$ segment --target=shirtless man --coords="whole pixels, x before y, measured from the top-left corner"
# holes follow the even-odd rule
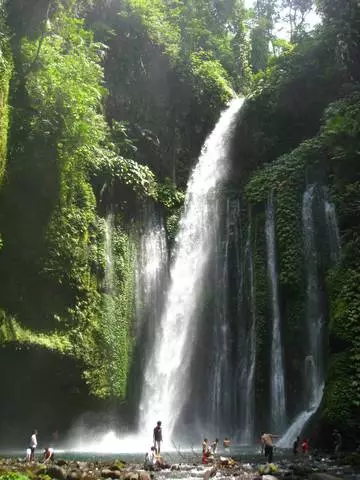
[[[269,433],[263,433],[261,437],[261,440],[264,446],[264,450],[265,456],[267,459],[268,463],[272,463],[273,457],[273,439],[280,438],[280,436],[271,434]]]

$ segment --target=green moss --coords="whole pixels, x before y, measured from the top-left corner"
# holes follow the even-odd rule
[[[124,225],[123,221],[119,215],[112,231],[112,238],[114,265],[113,278],[113,290],[103,293],[100,304],[97,317],[93,319],[89,331],[84,339],[85,345],[83,352],[83,357],[86,363],[85,377],[91,391],[97,396],[104,398],[111,396],[121,398],[125,397],[133,347],[132,328],[134,313],[135,266],[135,242],[132,235]]]
[[[29,329],[22,327],[14,318],[8,317],[2,310],[0,313],[0,343],[15,342],[22,344],[37,345],[52,350],[56,350],[62,353],[72,354],[73,350],[73,347],[67,335],[55,332],[45,335],[46,334],[37,333]]]
[[[256,311],[256,350],[257,354],[256,361],[256,373],[255,371],[256,386],[257,411],[262,413],[265,409],[268,388],[269,362],[270,354],[268,338],[271,319],[270,304],[270,298],[268,288],[268,281],[266,269],[265,219],[264,212],[260,212],[257,214],[253,212],[251,221],[252,233],[252,244],[254,272],[254,284]],[[266,421],[264,416],[262,421]]]
[[[349,395],[352,389],[352,384],[353,380],[349,374],[351,369],[349,369],[351,360],[348,352],[344,352],[340,354],[332,355],[328,369],[327,387],[326,387],[323,401],[324,403],[324,407],[322,411],[322,416],[323,420],[332,425],[341,425],[343,429],[349,426],[349,422],[352,417],[353,409],[349,400]]]
[[[4,13],[1,8],[0,13],[0,26],[2,34],[0,40],[0,186],[2,182],[6,167],[7,157],[8,134],[10,118],[9,97],[9,92],[10,82],[13,71],[13,66],[11,53],[4,18]]]

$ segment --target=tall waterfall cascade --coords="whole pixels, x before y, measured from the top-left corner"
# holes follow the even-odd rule
[[[306,303],[306,316],[308,332],[308,354],[305,359],[305,376],[307,384],[307,390],[309,401],[309,409],[321,402],[324,380],[323,365],[323,331],[324,321],[320,299],[320,288],[318,272],[318,257],[315,239],[314,212],[313,214],[314,203],[315,185],[311,185],[304,193],[302,211],[306,268],[307,274]]]
[[[200,324],[198,311],[210,260],[215,250],[216,234],[220,220],[216,202],[219,188],[226,179],[228,172],[229,141],[231,137],[232,127],[244,101],[236,98],[223,114],[205,143],[198,162],[189,179],[183,214],[180,222],[179,231],[175,241],[175,250],[170,272],[170,284],[167,291],[164,307],[144,374],[143,392],[140,407],[139,431],[149,434],[158,420],[162,420],[166,434],[166,438],[171,440],[174,429],[184,407],[189,401],[191,393],[190,378],[191,363],[196,347],[196,339]],[[226,276],[226,270],[221,273]]]
[[[243,254],[243,260],[238,268],[240,280],[239,293],[242,300],[245,293],[244,282],[248,280],[248,295],[249,299],[248,304],[249,316],[247,325],[245,325],[245,329],[240,331],[240,338],[238,338],[238,350],[237,373],[236,377],[238,390],[236,406],[239,410],[238,423],[241,428],[241,432],[239,440],[241,444],[249,445],[253,443],[255,435],[255,378],[256,356],[256,317],[255,294],[254,269],[251,239],[252,232],[251,221],[249,221],[245,248]],[[239,322],[243,323],[244,321],[241,309],[239,308],[238,316]],[[241,308],[243,301],[237,302]],[[236,244],[240,240],[236,237]]]
[[[218,228],[218,223],[213,226],[214,230],[215,244],[214,255],[215,259],[214,278],[214,288],[216,288],[214,317],[213,338],[211,346],[212,355],[210,379],[209,383],[211,387],[209,392],[210,408],[209,416],[211,424],[217,426],[224,420],[225,422],[226,412],[231,412],[231,394],[232,370],[230,362],[230,354],[231,334],[228,323],[228,295],[229,273],[228,269],[230,234],[231,226],[235,220],[232,217],[232,210],[228,199],[225,210],[224,238],[221,238],[221,233]],[[216,216],[220,219],[219,205],[216,201]]]
[[[270,285],[272,314],[272,331],[271,354],[271,401],[272,423],[272,429],[282,432],[286,425],[286,407],[285,388],[284,371],[283,348],[281,332],[281,324],[279,300],[277,267],[276,262],[276,247],[275,224],[275,217],[273,197],[271,193],[266,210],[266,220],[265,227],[267,251],[267,266]]]

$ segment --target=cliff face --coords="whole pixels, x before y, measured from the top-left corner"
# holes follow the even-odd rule
[[[295,56],[285,58],[259,82],[259,94],[250,99],[238,126],[233,145],[233,167],[247,208],[251,213],[251,222],[254,232],[255,270],[257,304],[259,355],[256,387],[260,398],[270,387],[264,380],[264,372],[269,366],[269,352],[264,355],[263,348],[269,341],[266,327],[271,321],[269,287],[266,278],[264,235],[266,206],[271,194],[275,205],[276,241],[279,294],[283,337],[288,414],[292,419],[301,409],[308,395],[304,373],[304,362],[308,349],[306,335],[309,312],[309,293],[304,225],[304,194],[309,187],[315,190],[313,199],[314,253],[311,264],[315,265],[318,284],[313,294],[318,297],[323,333],[323,343],[316,348],[322,350],[325,388],[313,433],[314,442],[326,438],[333,427],[347,431],[350,445],[358,434],[355,426],[358,422],[358,338],[356,306],[358,302],[356,282],[349,284],[350,278],[358,278],[358,224],[356,203],[358,199],[358,173],[357,158],[359,118],[357,83],[345,66],[331,61],[338,50],[332,37],[323,36],[304,43]],[[329,232],[331,225],[336,225],[333,233]],[[341,253],[335,252],[341,245]]]

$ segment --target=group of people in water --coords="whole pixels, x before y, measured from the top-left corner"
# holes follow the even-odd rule
[[[273,444],[273,440],[279,438],[279,436],[267,433],[263,433],[261,436],[262,450],[265,455],[267,459],[268,463],[272,463],[273,459],[273,451],[274,447]],[[294,455],[301,453],[304,455],[307,455],[309,451],[309,439],[305,438],[301,440],[299,435],[293,443],[292,451]],[[333,441],[333,445],[334,453],[338,453],[341,449],[342,443],[342,437],[339,431],[336,428],[332,433]]]
[[[218,448],[219,440],[217,437],[213,442],[209,442],[207,438],[204,438],[203,442],[202,443],[202,462],[203,464],[207,464],[213,461]],[[226,436],[223,442],[223,446],[225,449],[230,447],[231,443],[230,439]]]
[[[300,438],[300,436],[298,436],[294,442],[293,444],[293,448],[292,450],[294,455],[296,455],[299,453],[301,453],[305,455],[308,453],[309,449],[309,440],[306,438],[301,441]]]
[[[162,438],[162,422],[158,421],[153,431],[153,444],[150,448],[149,452],[145,453],[145,460],[144,465],[145,469],[150,470],[155,470],[169,467],[169,466],[160,455]],[[219,442],[219,440],[217,437],[213,442],[209,442],[207,438],[205,438],[202,444],[202,463],[205,464],[212,462],[217,451]],[[224,448],[229,448],[231,443],[230,439],[226,437],[223,442]]]
[[[167,468],[168,466],[160,455],[162,439],[162,422],[158,421],[153,431],[153,444],[147,454],[146,452],[144,467],[149,470],[153,470],[157,468]],[[213,461],[218,449],[219,442],[218,438],[211,442],[205,437],[202,443],[202,463],[207,464]],[[262,451],[267,459],[268,463],[272,463],[273,459],[273,452],[274,448],[273,441],[281,436],[268,433],[262,433],[261,437]],[[37,439],[38,430],[33,430],[30,439],[28,448],[26,450],[26,461],[31,462],[35,461],[35,452],[38,444]],[[292,450],[294,455],[301,453],[305,455],[309,452],[309,441],[306,437],[301,441],[299,435],[294,442]],[[340,451],[342,444],[342,437],[339,431],[335,429],[332,434],[335,454]],[[46,446],[43,452],[43,463],[54,462],[54,448]],[[226,436],[223,441],[223,445],[224,449],[228,449],[231,445],[231,440]]]
[[[158,421],[153,431],[153,444],[150,449],[150,451],[146,453],[145,457],[144,468],[147,470],[153,470],[170,467],[170,465],[166,464],[160,454],[161,449],[162,435],[162,422]]]
[[[37,430],[33,430],[30,439],[28,448],[26,450],[26,462],[34,462],[35,460],[35,452],[38,444],[37,439],[37,434],[38,434]],[[54,460],[54,449],[51,447],[47,446],[44,448],[43,455],[43,463],[47,463],[55,461]]]

